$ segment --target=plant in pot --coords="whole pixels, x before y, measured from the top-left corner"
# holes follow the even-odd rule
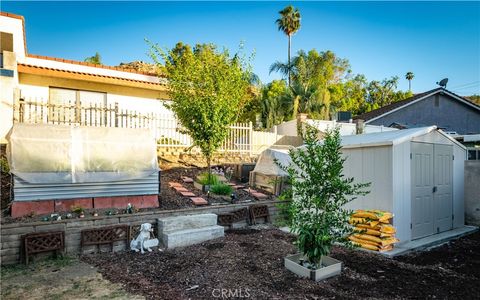
[[[280,165],[289,175],[293,190],[293,194],[291,206],[293,218],[291,224],[292,232],[297,235],[296,243],[301,253],[285,257],[285,267],[301,276],[310,278],[318,281],[341,273],[341,262],[328,256],[334,244],[340,244],[349,247],[354,247],[347,237],[353,233],[353,228],[348,222],[351,212],[343,206],[360,195],[366,195],[369,183],[354,183],[354,178],[346,178],[342,175],[343,165],[345,161],[341,154],[341,141],[338,129],[328,131],[321,142],[318,138],[318,131],[312,127],[307,127],[304,133],[304,146],[290,151],[291,162],[289,166]]]
[[[201,192],[206,192],[210,190],[211,186],[218,184],[220,182],[218,176],[210,172],[203,172],[198,176],[196,181],[194,181],[194,187],[198,189],[203,191]]]

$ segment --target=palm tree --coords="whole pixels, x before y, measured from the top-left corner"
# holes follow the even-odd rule
[[[99,53],[97,51],[94,56],[89,57],[85,58],[84,62],[90,63],[98,65],[100,65],[102,64],[101,59],[101,57]]]
[[[411,93],[411,81],[414,77],[414,76],[413,72],[407,72],[405,76],[405,77],[409,82],[409,90]]]
[[[283,31],[288,37],[288,66],[292,65],[291,64],[291,36],[297,32],[300,28],[300,23],[301,17],[300,13],[297,9],[290,5],[279,12],[280,16],[276,21],[277,27],[278,25],[278,30]],[[290,70],[288,70],[288,84],[290,87]]]

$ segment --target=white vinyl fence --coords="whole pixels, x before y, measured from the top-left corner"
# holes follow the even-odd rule
[[[153,130],[159,147],[173,147],[186,148],[191,147],[193,143],[191,137],[183,132],[180,122],[172,114],[141,113],[137,111],[122,109],[117,103],[108,105],[94,105],[82,106],[77,103],[69,102],[62,104],[53,104],[38,98],[32,99],[20,99],[14,106],[14,114],[13,119],[15,123],[23,123],[64,124],[86,126],[132,128],[149,128]],[[218,152],[223,152],[256,155],[275,143],[283,137],[275,132],[262,132],[253,130],[252,123],[236,123],[231,125],[228,135]]]

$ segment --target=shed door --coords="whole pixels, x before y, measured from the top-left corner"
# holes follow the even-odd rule
[[[434,195],[434,204],[435,220],[434,229],[437,233],[452,229],[453,201],[453,188],[452,184],[453,174],[453,147],[449,145],[437,145],[434,146],[434,154],[435,158],[434,165],[434,186],[435,190]]]
[[[452,213],[453,197],[452,199],[453,150],[452,146],[412,142],[412,239],[416,239],[451,229],[452,227]]]

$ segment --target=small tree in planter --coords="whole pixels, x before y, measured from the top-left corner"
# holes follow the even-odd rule
[[[305,257],[308,262],[304,265],[313,271],[328,265],[327,257],[334,243],[338,243],[351,246],[347,236],[353,233],[353,228],[348,223],[351,212],[342,206],[355,199],[355,196],[367,194],[366,188],[371,184],[353,183],[354,178],[346,178],[342,175],[343,165],[345,160],[341,155],[340,135],[338,129],[328,132],[322,141],[318,141],[318,130],[307,126],[304,138],[305,144],[303,148],[290,151],[292,163],[288,167],[280,166],[288,172],[292,184],[293,192],[292,208],[293,212],[292,231],[298,235],[296,243],[301,253],[300,262]],[[319,280],[315,275],[315,280]]]

